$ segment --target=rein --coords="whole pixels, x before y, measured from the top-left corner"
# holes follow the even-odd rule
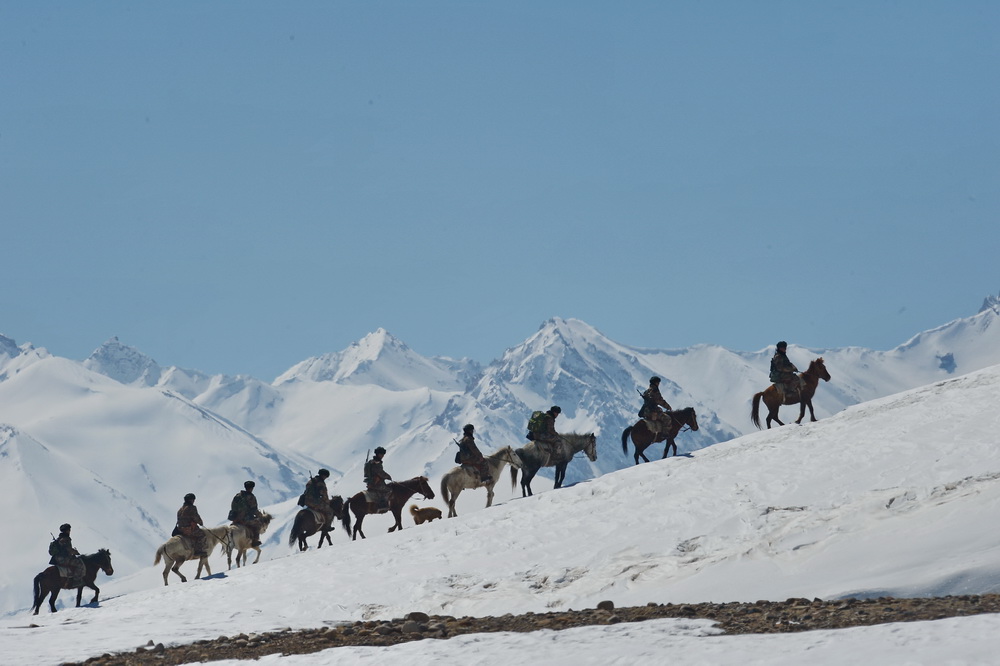
[[[406,484],[414,483],[413,479],[405,481],[393,481],[393,483],[407,490],[411,490],[413,494],[420,494],[422,498],[426,499],[428,497],[418,488],[414,489]]]

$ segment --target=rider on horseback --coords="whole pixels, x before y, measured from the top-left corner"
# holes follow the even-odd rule
[[[540,428],[530,430],[535,442],[541,444],[541,448],[547,452],[550,457],[553,457],[561,446],[562,442],[561,438],[555,429],[555,421],[561,412],[560,406],[553,406],[543,414],[543,421]]]
[[[324,529],[332,529],[332,522],[334,518],[334,513],[331,506],[325,481],[331,474],[327,469],[320,469],[317,474],[310,479],[307,483],[302,498],[302,504],[323,516]]]
[[[788,358],[786,353],[787,347],[787,342],[779,341],[776,346],[776,351],[771,361],[769,380],[773,382],[775,386],[782,395],[783,401],[788,395],[796,396],[802,385],[802,379],[797,375],[798,369]]]
[[[245,489],[236,494],[232,500],[229,518],[233,524],[245,527],[248,531],[252,540],[251,546],[255,548],[261,545],[260,538],[261,518],[256,497],[253,493],[255,482],[247,480],[244,485]]]
[[[70,535],[71,526],[67,523],[60,526],[60,533],[51,543],[49,547],[50,558],[49,563],[60,568],[60,574],[64,577],[65,587],[70,588],[83,586],[86,573],[86,567],[80,556],[79,552],[73,547]]]
[[[463,438],[458,442],[459,450],[457,462],[462,465],[467,465],[473,468],[478,472],[481,483],[489,483],[492,479],[487,462],[475,443],[474,428],[473,424],[466,424],[463,429]]]
[[[174,532],[190,540],[193,548],[195,557],[206,557],[208,553],[208,546],[204,532],[201,528],[204,524],[194,503],[196,497],[193,493],[189,493],[184,496],[184,503],[177,513],[177,523]]]
[[[643,399],[643,404],[638,414],[642,418],[646,419],[650,426],[651,431],[655,434],[660,432],[666,424],[665,412],[660,410],[661,406],[667,412],[673,411],[671,407],[662,396],[660,392],[659,387],[661,380],[657,375],[650,378],[648,389],[641,394]]]
[[[388,483],[392,480],[390,475],[383,468],[383,458],[386,452],[384,448],[380,446],[375,448],[373,458],[365,462],[364,470],[364,480],[368,491],[375,500],[379,511],[384,511],[389,509]]]

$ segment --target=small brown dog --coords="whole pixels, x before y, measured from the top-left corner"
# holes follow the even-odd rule
[[[410,512],[413,517],[415,524],[419,525],[425,522],[429,522],[433,520],[442,518],[442,514],[441,510],[433,507],[419,508],[415,505],[410,505]]]

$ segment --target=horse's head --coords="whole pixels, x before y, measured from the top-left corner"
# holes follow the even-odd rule
[[[261,512],[259,520],[260,520],[260,534],[266,531],[273,517],[269,513],[265,512]]]
[[[111,555],[109,549],[100,549],[97,554],[97,561],[98,565],[107,576],[112,576],[114,571],[111,560]]]
[[[819,357],[811,362],[809,370],[825,381],[829,382],[832,379],[826,367],[823,357]]]
[[[435,495],[426,476],[421,476],[416,479],[418,482],[418,492],[423,495],[428,499],[434,499]]]
[[[696,413],[693,407],[689,407],[684,410],[685,416],[685,421],[692,431],[697,431],[699,428],[697,421]]]
[[[583,449],[588,458],[592,462],[596,462],[597,458],[596,440],[596,436],[594,433],[590,433],[587,437],[586,442]]]

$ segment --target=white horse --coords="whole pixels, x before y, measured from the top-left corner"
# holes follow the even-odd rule
[[[163,573],[164,584],[168,586],[168,575],[171,570],[179,576],[182,582],[187,582],[187,578],[178,569],[184,561],[196,559],[193,546],[189,539],[182,536],[173,536],[158,548],[155,556],[154,565],[159,564],[162,558],[165,562]],[[208,558],[217,546],[221,545],[226,552],[228,556],[233,546],[229,524],[211,528],[202,527],[207,545],[207,554],[199,558],[199,563],[195,578],[200,578],[203,568],[211,576],[211,571]]]
[[[234,524],[230,526],[230,535],[233,549],[237,550],[235,561],[238,568],[241,566],[241,559],[243,565],[246,565],[247,557],[247,552],[250,548],[256,551],[256,557],[253,564],[258,563],[261,553],[261,546],[252,546],[252,539],[248,529],[244,526]],[[259,531],[261,535],[266,531],[273,517],[266,512],[261,512],[260,517],[261,526]],[[227,553],[227,562],[230,569],[232,565],[232,548]]]
[[[455,503],[462,490],[486,487],[487,491],[487,508],[491,506],[494,496],[494,488],[505,466],[509,463],[513,468],[521,469],[522,461],[510,446],[506,446],[489,455],[484,457],[488,465],[492,480],[486,483],[481,482],[479,471],[467,465],[457,466],[444,475],[441,482],[441,492],[442,498],[449,508],[448,517],[457,517]],[[514,480],[512,480],[512,491],[515,486]]]

